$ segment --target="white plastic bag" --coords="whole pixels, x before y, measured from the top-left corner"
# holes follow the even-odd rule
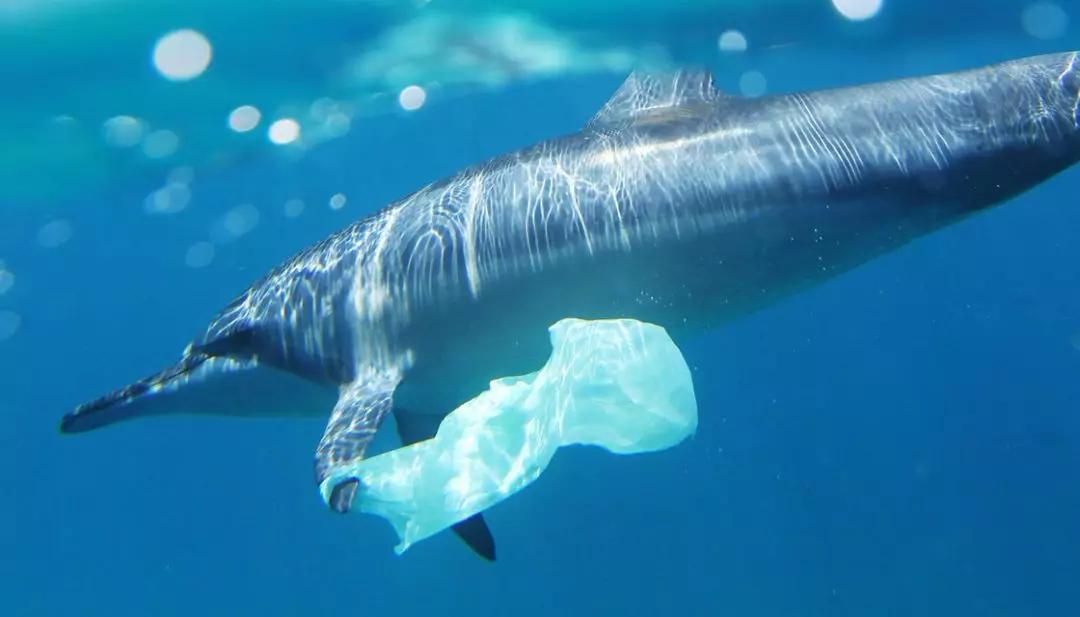
[[[696,430],[697,412],[690,372],[679,350],[662,327],[631,320],[586,321],[566,318],[550,328],[553,351],[545,366],[533,374],[494,380],[489,389],[452,412],[442,421],[435,438],[367,459],[340,471],[322,483],[323,499],[340,479],[359,477],[361,486],[353,510],[380,515],[392,523],[399,537],[397,552],[509,497],[532,482],[544,470],[559,447],[574,444],[596,445],[620,454],[655,451],[676,445]]]

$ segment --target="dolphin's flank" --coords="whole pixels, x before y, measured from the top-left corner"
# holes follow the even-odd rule
[[[717,92],[708,73],[633,74],[582,131],[484,162],[426,187],[308,249],[269,273],[218,314],[175,366],[69,413],[60,425],[64,432],[79,432],[141,415],[172,413],[327,415],[331,418],[316,451],[316,481],[361,457],[386,416],[393,412],[405,444],[433,436],[439,418],[501,376],[523,373],[542,363],[547,353],[546,327],[563,318],[632,318],[664,326],[678,341],[784,298],[1029,189],[1080,160],[1080,62],[1075,52],[1029,58],[953,74],[749,100]],[[461,525],[457,531],[484,554],[494,557],[494,544],[482,518]],[[345,480],[330,499],[334,509],[347,510],[357,483]]]

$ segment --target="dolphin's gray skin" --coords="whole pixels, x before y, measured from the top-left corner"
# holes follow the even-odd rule
[[[414,193],[307,250],[268,274],[218,315],[173,368],[74,411],[63,419],[62,431],[78,432],[138,415],[177,412],[236,413],[324,413],[334,407],[316,456],[317,478],[360,457],[387,414],[396,409],[402,436],[411,442],[433,434],[423,417],[437,419],[486,387],[490,379],[536,369],[548,355],[547,326],[563,317],[598,318],[630,317],[663,325],[678,340],[770,304],[1034,186],[1080,160],[1080,61],[1076,52],[1030,58],[965,72],[851,88],[748,100],[716,92],[707,73],[633,74],[583,131],[488,161]],[[330,505],[345,511],[358,488],[354,480],[334,487]]]

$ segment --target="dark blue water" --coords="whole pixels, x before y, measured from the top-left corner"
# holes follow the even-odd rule
[[[498,564],[482,563],[447,533],[394,556],[394,534],[382,519],[329,514],[311,482],[311,455],[324,421],[160,418],[73,437],[57,433],[58,418],[75,405],[166,365],[219,307],[264,271],[314,241],[433,179],[495,154],[579,128],[620,83],[619,74],[597,73],[549,78],[438,98],[413,113],[393,111],[355,121],[349,134],[293,156],[263,146],[221,159],[174,160],[164,169],[119,169],[91,189],[27,198],[1,192],[0,258],[11,279],[0,297],[7,333],[0,341],[0,543],[0,613],[7,615],[719,615],[1067,615],[1080,613],[1080,221],[1080,170],[1073,169],[1000,208],[942,231],[829,283],[702,338],[683,350],[694,371],[701,416],[697,437],[667,452],[626,458],[588,449],[564,450],[537,483],[487,514],[499,546]],[[873,43],[800,44],[713,62],[721,86],[736,92],[745,70],[760,70],[772,92],[842,85],[974,66],[1021,56],[1080,47],[1080,7],[1060,2],[1075,24],[1052,41],[1010,31],[997,12],[981,35],[979,14],[942,14],[941,21],[973,23],[971,37],[955,28],[939,39],[895,32]],[[149,216],[142,203],[173,165],[192,164],[191,203],[173,216]],[[260,213],[254,229],[235,240],[220,236],[221,216],[243,203]],[[210,264],[192,268],[191,246],[202,241],[215,246]],[[286,218],[282,206],[292,198],[307,204],[300,217]],[[348,197],[339,211],[326,205],[336,192]],[[1001,2],[1016,17],[1025,4]]]

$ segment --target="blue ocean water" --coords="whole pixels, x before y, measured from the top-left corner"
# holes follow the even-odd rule
[[[249,82],[226,80],[230,49],[273,49],[273,33],[289,40],[284,57],[347,40],[361,49],[397,17],[375,21],[329,2],[304,26],[306,7],[285,2],[269,15],[244,4],[166,19],[135,3],[110,4],[116,38],[93,39],[93,10],[74,41],[93,40],[97,55],[29,66],[29,60],[46,58],[57,33],[43,26],[4,46],[5,113],[12,118],[0,197],[0,409],[0,543],[0,613],[15,615],[312,615],[316,614],[573,615],[968,615],[1077,614],[1080,569],[1080,207],[1080,169],[1068,171],[1025,195],[696,341],[683,350],[694,371],[701,417],[697,436],[673,450],[628,458],[583,448],[561,453],[537,484],[487,513],[500,549],[497,564],[484,564],[447,533],[394,556],[394,536],[383,520],[327,513],[311,481],[311,455],[324,421],[170,417],[128,423],[87,435],[60,436],[57,420],[75,405],[167,365],[216,310],[267,269],[335,230],[432,180],[492,155],[578,129],[604,102],[626,73],[570,59],[549,72],[509,71],[497,81],[468,79],[491,65],[446,66],[417,78],[430,94],[422,107],[409,113],[396,106],[397,83],[345,85],[326,61],[293,64],[283,73],[248,59]],[[886,1],[880,15],[859,23],[844,20],[829,4],[791,2],[695,6],[692,17],[660,19],[676,9],[636,2],[623,14],[584,19],[558,2],[531,7],[552,32],[570,35],[583,59],[599,37],[620,49],[661,48],[671,60],[709,64],[723,89],[777,93],[960,69],[1016,57],[1080,47],[1080,4],[1067,2],[934,3]],[[188,82],[165,82],[147,61],[155,37],[174,27],[202,28],[216,51],[206,75]],[[321,95],[375,111],[351,113],[346,133],[295,147],[275,147],[265,139],[265,125],[290,113],[310,127],[310,102]],[[167,117],[183,145],[158,159],[132,151],[101,145],[101,124],[121,113],[156,127]],[[258,132],[233,134],[224,123],[228,110],[249,100],[265,110]],[[191,195],[157,211],[146,200],[171,179]],[[745,32],[747,51],[718,52],[715,39],[727,28]],[[662,26],[641,35],[633,11]]]

